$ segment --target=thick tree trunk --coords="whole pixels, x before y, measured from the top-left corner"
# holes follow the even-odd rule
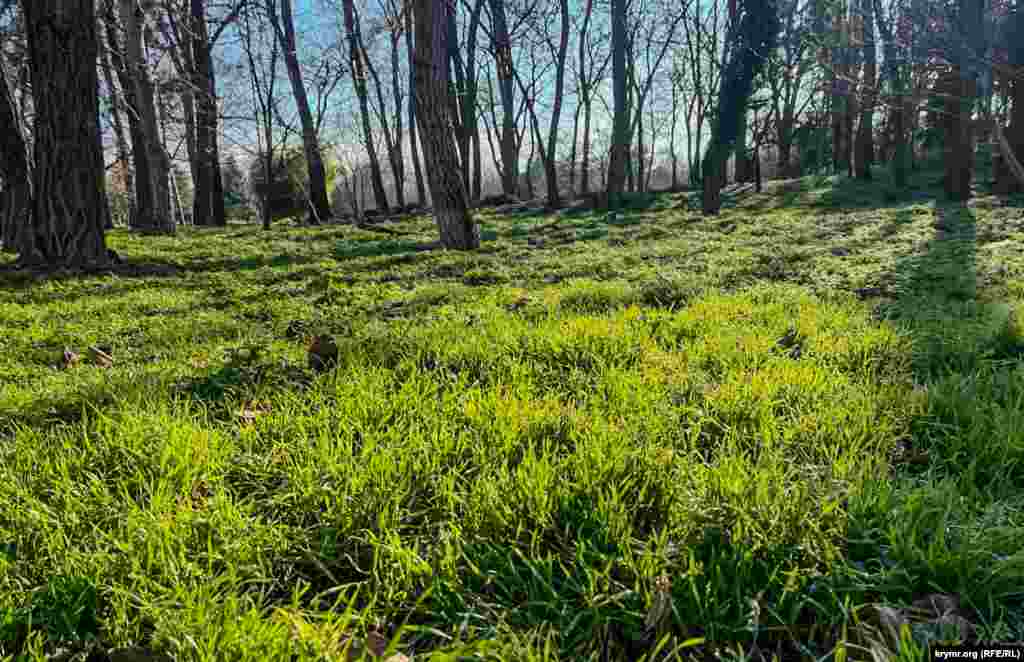
[[[149,188],[149,197],[153,205],[137,218],[136,227],[142,231],[169,234],[173,234],[175,230],[175,221],[171,208],[170,179],[170,158],[164,149],[159,130],[154,85],[149,73],[143,42],[143,16],[141,6],[131,0],[120,0],[120,17],[124,28],[125,42],[124,56],[128,77],[133,87],[134,110],[137,114],[144,150],[135,153],[135,161],[146,160],[146,180],[140,179],[140,184]]]
[[[370,173],[376,207],[383,212],[389,207],[385,191],[371,124],[366,82],[367,70],[367,62],[364,58],[360,31],[354,16],[354,0],[344,0],[343,5],[346,35],[349,42],[350,70],[359,106],[364,145],[369,159]],[[282,0],[282,6],[290,5],[291,0]],[[301,95],[305,95],[304,84]],[[290,19],[290,8],[287,12]],[[301,86],[301,73],[299,75]],[[288,29],[286,24],[286,34]]]
[[[974,156],[971,115],[970,110],[974,94],[974,82],[966,80],[962,77],[962,68],[958,65],[954,65],[942,88],[946,93],[945,104],[945,175],[944,179],[945,191],[950,200],[965,201],[970,198]]]
[[[448,249],[473,250],[480,246],[479,229],[470,214],[464,180],[461,176],[450,118],[448,52],[448,11],[454,11],[454,6],[443,0],[421,0],[413,4],[415,25],[414,92],[417,99],[418,122],[420,126],[435,218],[439,228],[441,245]]]
[[[109,215],[105,189],[104,164],[100,137],[97,64],[98,48],[93,0],[22,0],[22,11],[25,18],[34,104],[34,164],[30,223],[18,246],[21,264],[77,268],[106,267],[112,259],[105,245],[104,224]]]
[[[493,36],[499,92],[502,108],[502,127],[499,140],[503,167],[502,178],[503,194],[507,196],[517,196],[519,175],[519,147],[516,135],[513,78],[513,64],[511,52],[511,45],[505,10],[504,0],[489,0],[493,25]]]
[[[14,106],[14,99],[9,88],[0,62],[0,176],[4,183],[0,198],[0,249],[16,252],[21,247],[21,239],[28,227],[28,217],[31,207],[31,178],[28,165],[26,146]]]
[[[422,169],[418,144],[418,131],[416,117],[416,96],[414,92],[415,77],[414,54],[412,36],[413,30],[412,11],[405,11],[405,40],[409,65],[409,89],[408,108],[410,147],[417,190],[418,205],[426,207],[427,201],[426,188]]]
[[[272,20],[277,37],[280,41],[302,129],[302,137],[308,172],[309,213],[307,217],[307,224],[318,224],[329,221],[332,216],[326,186],[326,174],[317,134],[306,90],[298,60],[291,0],[280,0],[281,14],[279,22],[276,12],[272,12]],[[383,201],[382,210],[387,208],[386,198],[382,201],[378,198],[378,207]],[[271,0],[272,4],[276,4],[277,0]]]

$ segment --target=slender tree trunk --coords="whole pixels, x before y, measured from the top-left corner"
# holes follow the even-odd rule
[[[220,178],[219,157],[217,143],[218,120],[212,62],[210,56],[204,4],[203,0],[190,0],[191,45],[193,66],[192,77],[196,105],[195,114],[195,152],[193,222],[194,226],[208,226],[213,227],[227,225],[223,199],[217,200],[218,182]]]
[[[864,65],[862,81],[862,98],[860,122],[857,138],[857,177],[864,180],[871,180],[871,165],[873,161],[873,114],[876,96],[877,62],[874,32],[873,0],[860,0],[859,13],[862,19],[864,28]]]
[[[556,153],[565,77],[565,66],[568,48],[569,34],[569,9],[568,0],[559,0],[560,20],[560,33],[555,65],[555,84],[553,92],[553,101],[546,148],[545,169],[548,204],[550,208],[557,208],[561,206],[561,200],[558,184]]]
[[[577,151],[580,113],[582,105],[578,102],[574,112],[573,131],[573,135],[570,152],[568,168],[568,182],[570,199],[575,196],[576,188],[576,179]]]
[[[502,127],[499,140],[503,167],[502,178],[503,195],[513,197],[518,197],[519,163],[519,146],[516,135],[513,77],[514,73],[510,41],[505,10],[504,0],[489,0],[493,25],[493,36],[499,92],[502,108]]]
[[[126,223],[129,227],[134,226],[136,209],[134,183],[130,154],[124,132],[125,128],[121,110],[124,101],[118,94],[115,86],[110,51],[117,48],[117,44],[108,41],[106,49],[101,47],[101,68],[104,78],[104,82],[110,92],[110,104],[115,136],[115,142],[127,198]]]
[[[359,106],[364,146],[367,152],[370,168],[370,174],[376,206],[381,211],[386,212],[388,205],[379,161],[374,142],[373,129],[371,125],[366,80],[368,63],[364,56],[360,31],[355,19],[353,0],[343,0],[345,30],[349,42],[350,70]],[[291,0],[282,0],[282,4],[290,4]],[[382,106],[381,113],[385,112]]]
[[[389,155],[396,192],[396,201],[399,208],[405,208],[406,204],[405,191],[405,167],[403,150],[402,95],[399,62],[399,42],[400,36],[397,26],[391,37],[392,92],[395,104],[394,125],[394,143],[393,148]]]
[[[584,99],[584,124],[582,150],[580,192],[585,195],[590,193],[590,172],[591,166],[590,162],[591,142],[590,138],[591,132],[592,103],[588,92]]]
[[[145,216],[139,215],[136,227],[147,232],[173,234],[175,230],[175,221],[171,208],[170,181],[170,158],[164,149],[159,130],[154,83],[150,76],[143,41],[143,27],[144,17],[140,4],[131,0],[120,0],[120,14],[125,36],[125,63],[129,79],[133,87],[134,109],[137,114],[144,150],[135,154],[136,161],[145,160],[147,178],[139,183],[149,188],[149,197],[152,203]]]
[[[22,0],[22,10],[25,17],[34,106],[34,164],[30,222],[27,232],[22,234],[19,249],[21,264],[77,268],[104,267],[110,264],[111,257],[105,245],[104,225],[109,213],[105,190],[104,164],[100,137],[97,64],[98,48],[93,0]]]
[[[0,249],[15,252],[22,246],[22,238],[28,229],[29,215],[32,208],[31,183],[26,146],[14,104],[14,99],[3,71],[3,63],[0,61],[0,177],[5,182],[0,198]]]
[[[629,147],[628,140],[629,117],[627,103],[627,81],[626,42],[627,38],[626,13],[626,0],[610,0],[611,14],[612,85],[613,97],[613,117],[612,136],[607,178],[606,203],[610,208],[618,209],[625,181]]]
[[[753,178],[751,157],[748,153],[747,139],[748,125],[748,120],[747,113],[745,112],[741,115],[740,128],[737,134],[736,146],[734,151],[735,159],[735,171],[734,176],[736,183],[746,183],[752,181]]]
[[[450,126],[449,75],[448,12],[455,9],[444,0],[421,0],[413,4],[415,31],[414,71],[415,75],[414,92],[417,99],[418,121],[420,126],[435,217],[439,228],[441,245],[448,249],[473,250],[480,246],[479,228],[475,223],[469,210],[465,183],[460,174],[457,151]]]
[[[1024,67],[1016,67],[1013,79],[1007,81],[1010,88],[1010,122],[1005,134],[1009,146],[1014,154],[1024,156],[1024,79]],[[995,192],[1002,194],[1010,194],[1022,192],[1024,188],[1014,175],[1005,158],[995,159]]]
[[[307,218],[307,224],[317,224],[328,221],[332,215],[326,188],[326,174],[319,142],[298,60],[292,12],[292,0],[280,0],[281,15],[279,22],[276,11],[272,13],[271,19],[277,36],[280,41],[302,128],[302,137],[308,172],[308,185],[310,212]],[[378,206],[383,201],[383,209],[387,208],[386,199],[378,201]],[[277,0],[271,0],[271,4],[276,5]],[[375,182],[375,188],[379,182]]]
[[[408,107],[410,146],[416,184],[418,204],[425,207],[427,203],[426,187],[422,170],[418,142],[418,132],[416,116],[416,96],[414,92],[415,78],[414,53],[412,38],[413,34],[412,11],[405,11],[405,37],[409,66],[409,90]]]

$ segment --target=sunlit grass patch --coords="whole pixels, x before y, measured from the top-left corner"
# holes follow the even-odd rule
[[[401,239],[353,227],[192,230],[170,239],[113,232],[109,243],[134,261],[175,266],[162,273],[0,283],[0,656],[136,644],[183,659],[339,659],[350,651],[380,653],[383,640],[416,659],[600,659],[649,659],[658,642],[738,658],[754,647],[815,659],[870,640],[879,604],[907,622],[906,654],[921,654],[940,617],[905,608],[929,592],[955,596],[973,635],[1005,640],[1024,637],[1020,572],[1024,398],[1020,392],[1022,263],[1012,250],[1015,211],[994,204],[960,208],[911,196],[889,202],[870,186],[808,179],[792,190],[742,193],[714,220],[679,206],[685,196],[637,196],[614,222],[599,213],[485,215],[485,252],[439,250],[427,216],[390,223]],[[307,343],[321,333],[333,336],[339,355],[326,372],[307,367]]]

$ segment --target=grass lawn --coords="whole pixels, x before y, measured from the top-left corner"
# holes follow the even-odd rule
[[[693,194],[636,196],[616,220],[594,212],[479,214],[484,240],[480,251],[464,255],[430,248],[437,231],[427,216],[386,224],[400,236],[349,227],[183,230],[173,239],[112,232],[107,240],[131,265],[116,275],[78,277],[0,273],[0,659],[114,660],[489,660],[836,659],[924,659],[929,641],[1024,641],[1024,255],[1024,206],[980,192],[968,206],[945,202],[922,172],[908,191],[819,177],[771,184],[763,194],[733,190],[720,217],[703,219]],[[331,334],[340,348],[336,368],[319,374],[307,368],[306,342],[313,334]]]

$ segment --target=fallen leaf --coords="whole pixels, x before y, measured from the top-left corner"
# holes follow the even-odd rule
[[[100,367],[109,368],[113,365],[113,359],[110,352],[111,351],[109,347],[91,346],[89,349],[90,356],[94,364]]]
[[[62,366],[65,370],[75,366],[80,362],[81,356],[68,348],[65,348],[62,356]]]

